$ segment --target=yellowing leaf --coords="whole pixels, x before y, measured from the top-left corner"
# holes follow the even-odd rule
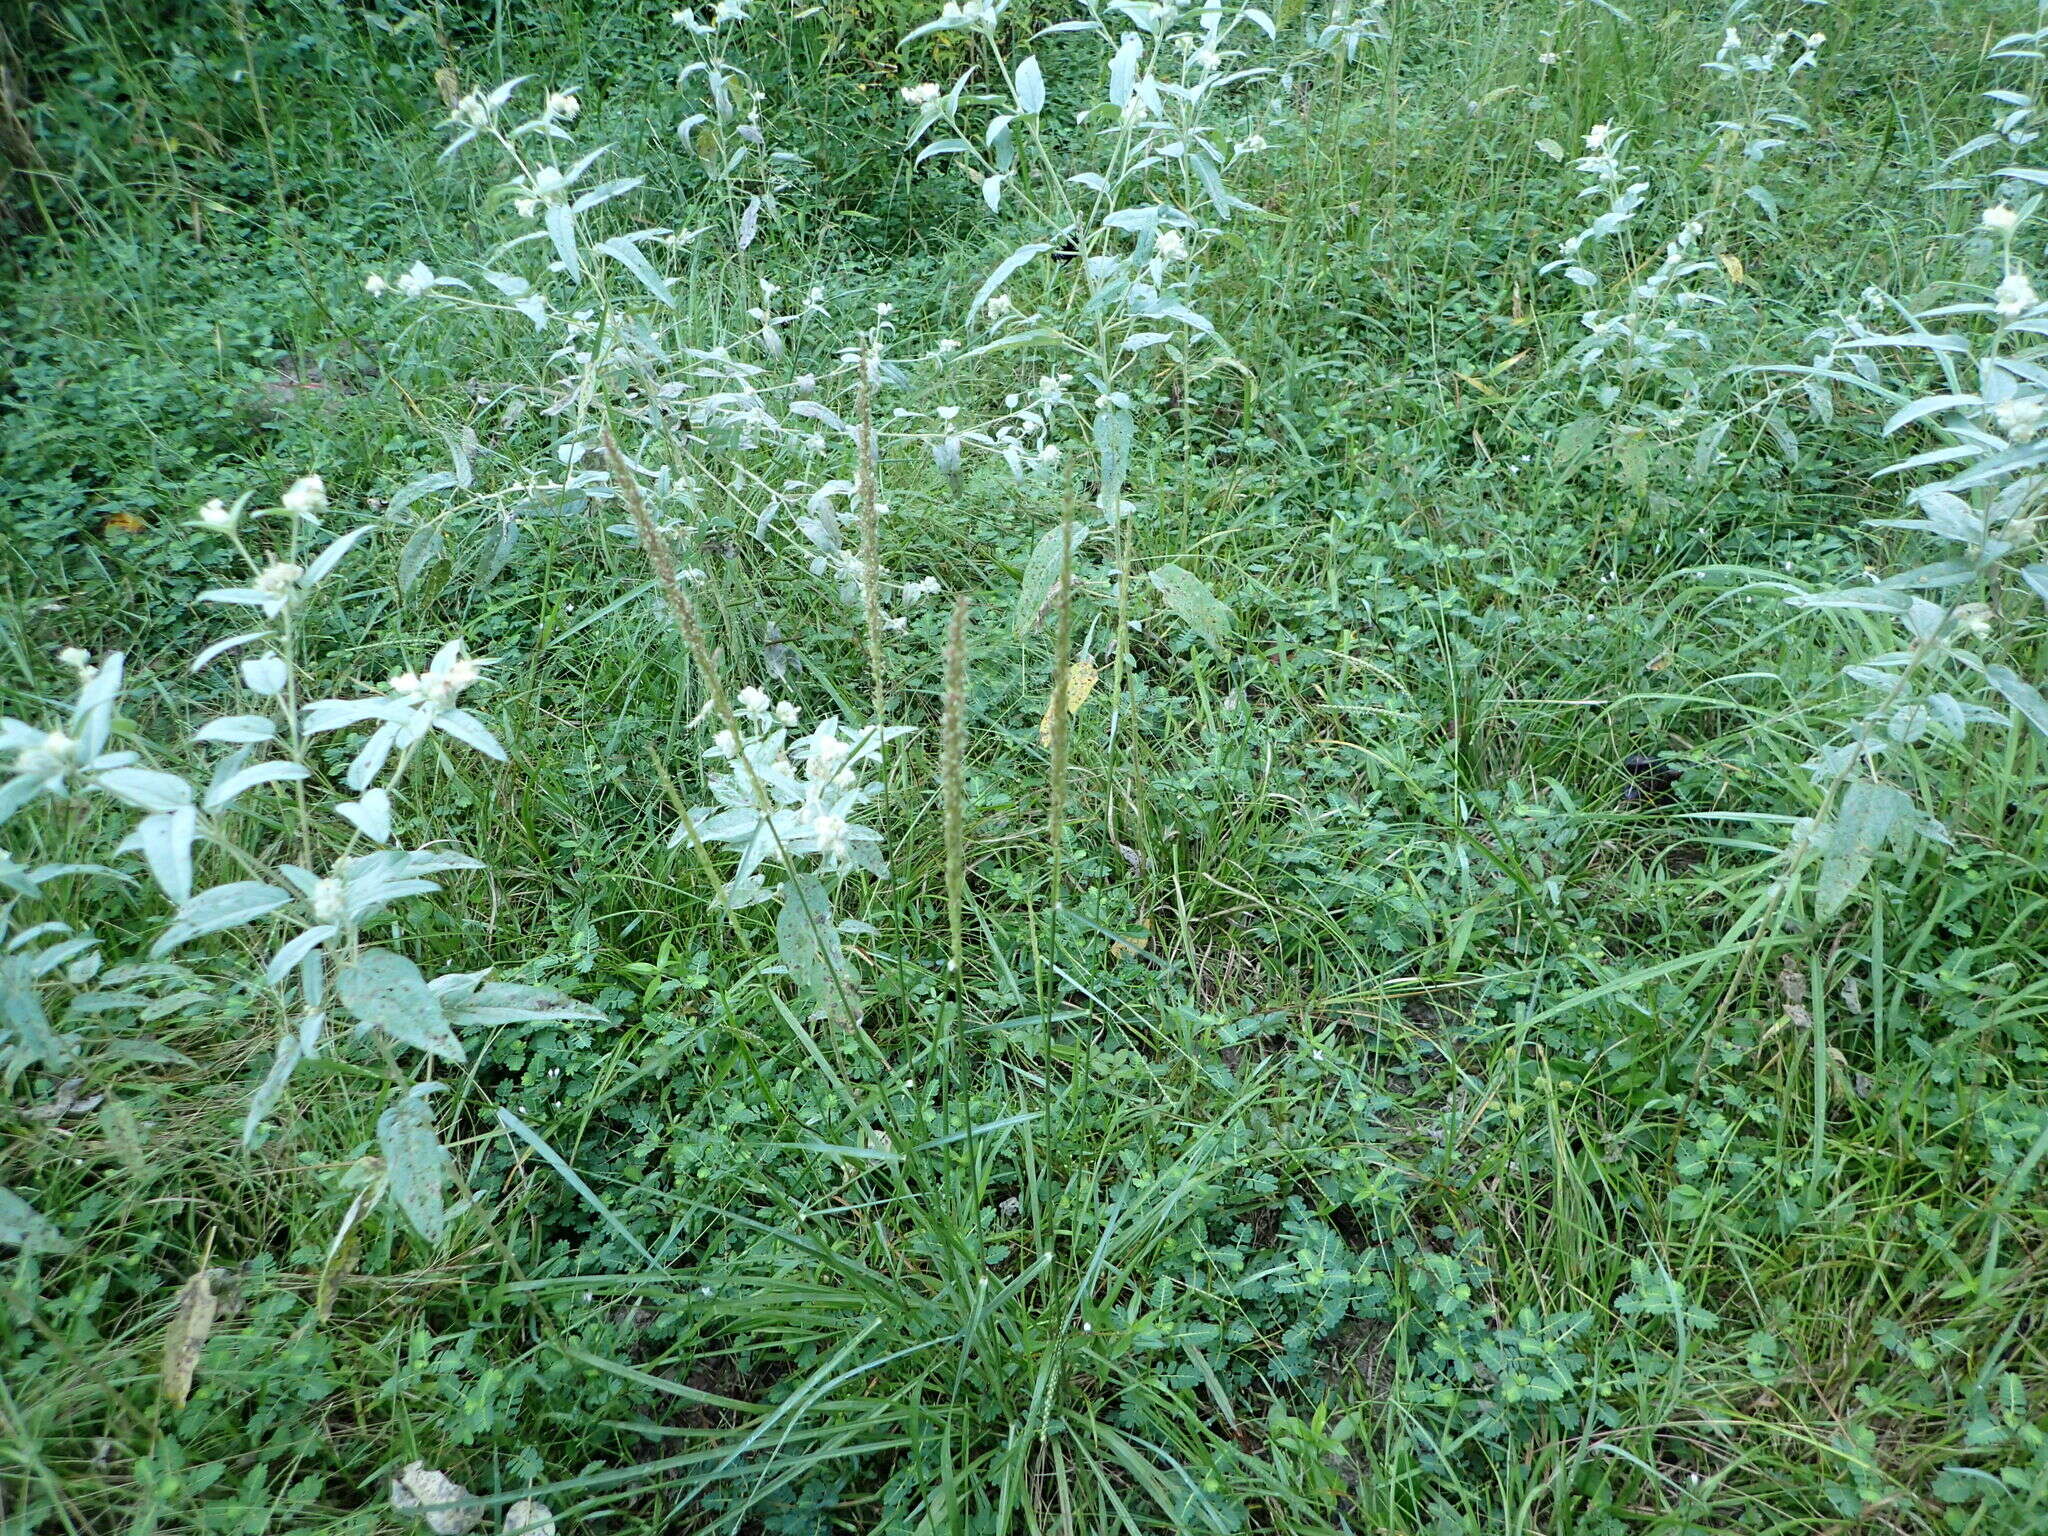
[[[161,1377],[163,1396],[175,1407],[181,1408],[186,1404],[203,1348],[218,1315],[220,1303],[212,1287],[212,1270],[202,1269],[186,1281],[179,1293],[176,1307],[166,1334]]]
[[[1739,257],[1731,253],[1721,253],[1717,259],[1731,281],[1739,285],[1747,284],[1746,270],[1744,264]]]
[[[110,516],[103,525],[103,535],[110,537],[116,537],[132,535],[144,531],[147,526],[143,520],[131,513],[121,512]]]
[[[1085,657],[1070,664],[1066,671],[1063,690],[1057,685],[1052,691],[1038,731],[1041,744],[1049,750],[1053,742],[1056,718],[1063,692],[1067,717],[1077,713],[1095,688],[1099,676],[1098,669]]]

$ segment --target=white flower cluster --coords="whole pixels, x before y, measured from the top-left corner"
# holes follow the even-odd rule
[[[886,876],[880,833],[856,820],[861,808],[882,793],[880,784],[863,782],[861,767],[879,761],[883,745],[913,732],[911,727],[872,727],[846,737],[837,718],[824,717],[808,735],[791,739],[801,713],[790,701],[773,702],[762,689],[741,689],[735,704],[739,730],[719,729],[704,756],[731,766],[708,777],[708,787],[716,804],[691,810],[669,844],[723,845],[739,853],[740,863],[721,893],[721,903],[734,909],[767,900],[775,893],[760,877],[762,866],[775,863],[797,873],[798,861],[815,860],[818,871],[833,874],[855,869]]]

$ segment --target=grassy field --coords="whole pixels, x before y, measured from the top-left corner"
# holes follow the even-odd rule
[[[0,714],[0,1070],[0,1532],[774,1533],[1977,1533],[2048,1532],[2048,971],[2048,629],[2036,521],[2048,492],[2048,313],[2031,286],[2048,230],[2042,17],[2010,0],[1287,2],[849,0],[56,3],[0,3]]]

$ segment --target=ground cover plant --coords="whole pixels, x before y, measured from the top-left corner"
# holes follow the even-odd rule
[[[11,1532],[1540,1533],[2048,1530],[2044,1351],[2048,484],[2048,18],[2010,0],[1609,4],[1604,0],[802,0],[14,5],[0,9],[0,583],[0,1265],[0,1526]]]

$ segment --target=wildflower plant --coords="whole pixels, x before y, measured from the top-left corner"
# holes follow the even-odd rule
[[[426,1242],[440,1243],[453,1220],[452,1163],[437,1132],[432,1096],[450,1088],[439,1074],[469,1061],[466,1031],[520,1020],[603,1017],[550,990],[492,979],[488,971],[426,977],[414,960],[370,936],[399,930],[398,906],[441,889],[437,876],[484,866],[436,839],[407,838],[399,795],[429,755],[449,751],[503,760],[507,753],[482,719],[459,702],[489,666],[451,639],[425,665],[355,698],[308,698],[322,671],[307,650],[305,609],[328,598],[331,579],[372,526],[327,536],[328,493],[318,476],[297,480],[273,507],[209,502],[196,522],[231,544],[248,567],[245,582],[200,593],[202,603],[253,613],[260,625],[206,645],[190,664],[195,673],[235,656],[241,708],[201,723],[184,749],[113,738],[126,678],[123,656],[67,649],[59,659],[77,678],[77,695],[60,728],[0,721],[0,746],[13,753],[12,774],[0,790],[0,821],[100,800],[133,815],[108,857],[134,856],[167,908],[139,956],[113,955],[96,935],[32,916],[45,887],[62,878],[132,879],[117,863],[4,864],[5,958],[0,960],[5,1072],[11,1082],[28,1069],[65,1070],[89,1049],[118,1050],[110,1019],[163,1017],[165,984],[190,1007],[230,993],[252,999],[276,1021],[276,1049],[243,1114],[243,1142],[254,1146],[309,1061],[354,1054],[387,1080],[377,1156],[360,1165],[354,1219],[387,1200]],[[335,784],[328,773],[327,737],[372,725]]]
[[[2048,601],[2048,563],[2040,559],[2048,474],[2048,309],[2026,268],[2024,235],[2038,203],[2030,198],[2017,208],[2000,202],[1983,210],[1981,227],[1994,248],[1997,276],[1960,301],[1915,309],[1872,291],[1864,313],[1845,313],[1810,363],[1772,369],[1796,377],[1816,415],[1830,417],[1837,390],[1885,403],[1884,434],[1922,436],[1930,445],[1882,469],[1882,475],[1922,477],[1904,494],[1909,515],[1874,523],[1934,540],[1938,558],[1863,584],[1828,590],[1791,589],[1787,601],[1802,609],[1869,612],[1892,631],[1893,643],[1842,668],[1869,702],[1806,765],[1819,798],[1818,811],[1798,823],[1785,856],[1788,883],[1813,868],[1815,917],[1830,918],[1849,901],[1881,855],[1923,839],[1950,846],[1952,832],[1919,797],[1916,757],[1961,752],[1980,728],[2032,730],[2048,738],[2048,697],[2014,665],[2035,652],[2042,625],[2037,605]],[[1932,378],[1915,375],[1914,358],[1932,365]]]
[[[1197,302],[1203,251],[1231,220],[1262,212],[1228,189],[1230,168],[1264,146],[1255,133],[1233,140],[1229,130],[1244,88],[1276,73],[1253,58],[1254,47],[1277,37],[1274,20],[1256,5],[1085,2],[1086,18],[1057,23],[1041,33],[1093,38],[1099,63],[1075,122],[1093,152],[1069,158],[1046,129],[1048,83],[1038,54],[1007,52],[998,39],[1005,0],[953,4],[906,36],[906,44],[938,33],[965,33],[979,61],[944,87],[930,81],[903,89],[904,102],[916,113],[907,141],[919,165],[947,159],[977,186],[991,215],[1020,217],[1037,229],[991,269],[968,305],[966,318],[1002,345],[1043,348],[1079,374],[1089,393],[1075,402],[1093,455],[1096,517],[1117,536],[1116,595],[1120,638],[1127,630],[1132,571],[1125,499],[1139,387],[1161,363],[1187,381],[1243,367]],[[1044,617],[1056,577],[1088,530],[1064,525],[1041,538],[1019,604],[1020,627]],[[1056,253],[1063,258],[1043,311],[1017,299],[1030,270]]]

